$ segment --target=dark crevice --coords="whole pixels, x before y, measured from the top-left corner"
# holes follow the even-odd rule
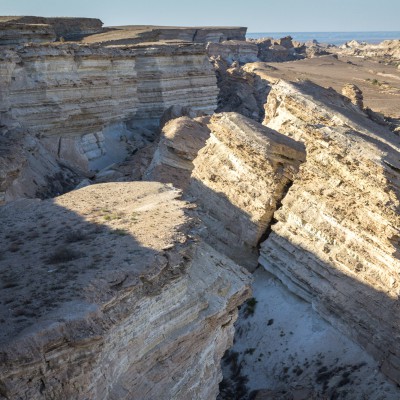
[[[273,216],[269,224],[262,235],[261,236],[257,244],[257,248],[259,252],[260,248],[260,247],[262,243],[266,241],[269,237],[272,231],[272,227],[279,221]],[[293,181],[289,181],[284,187],[283,189],[281,198],[277,201],[276,206],[276,208],[274,214],[282,207],[282,201],[283,201],[294,182]]]

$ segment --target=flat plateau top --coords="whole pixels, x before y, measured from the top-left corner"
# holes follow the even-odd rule
[[[0,344],[8,342],[29,329],[48,323],[59,322],[85,310],[88,304],[101,305],[113,298],[117,290],[134,287],[143,279],[150,279],[165,267],[172,253],[187,237],[185,228],[189,225],[184,202],[179,200],[180,192],[170,186],[151,182],[131,182],[93,185],[50,200],[41,201],[24,199],[9,204],[0,208],[0,325]]]

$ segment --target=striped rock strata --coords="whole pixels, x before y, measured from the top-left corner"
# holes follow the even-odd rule
[[[200,214],[208,229],[204,235],[212,245],[241,264],[253,269],[256,265],[257,245],[265,233],[276,209],[298,170],[300,164],[305,158],[304,147],[300,144],[237,113],[223,113],[212,116],[209,125],[210,137],[193,162],[194,166],[188,191],[196,200],[200,207]]]
[[[106,48],[85,46],[76,44],[50,45],[32,45],[12,50],[3,50],[0,59],[0,117],[2,121],[2,135],[12,139],[15,131],[41,138],[40,142],[57,160],[82,171],[102,169],[114,162],[123,160],[126,156],[140,148],[149,140],[154,140],[154,132],[165,109],[176,104],[190,107],[196,112],[208,114],[216,108],[218,90],[215,75],[202,44],[154,45],[150,47],[143,46],[124,48]],[[7,192],[8,187],[0,187],[3,194]]]
[[[331,90],[324,89],[310,82],[288,83],[281,81],[274,85],[267,102],[265,124],[290,137],[304,142],[307,150],[307,158],[275,217],[277,221],[272,227],[272,232],[261,247],[260,263],[268,270],[280,278],[289,289],[312,303],[316,310],[334,325],[349,334],[381,363],[382,371],[397,382],[400,382],[400,323],[399,319],[400,223],[400,140],[395,134],[373,122],[346,98]]]
[[[1,284],[0,293],[0,399],[113,399],[148,400],[162,397],[168,399],[215,399],[218,392],[218,383],[221,379],[220,360],[232,341],[238,306],[250,295],[249,274],[204,243],[196,234],[202,227],[188,205],[179,199],[179,191],[161,183],[136,182],[94,185],[51,200],[22,199],[4,206],[0,210],[2,224],[0,229],[2,261],[0,265]]]

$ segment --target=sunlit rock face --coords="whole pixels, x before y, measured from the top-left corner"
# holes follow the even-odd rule
[[[237,113],[222,113],[212,116],[209,125],[210,137],[193,162],[194,168],[191,177],[189,192],[195,198],[202,211],[202,217],[208,228],[207,238],[216,246],[242,265],[254,268],[258,263],[254,260],[258,244],[268,228],[274,213],[298,169],[299,165],[306,157],[303,145]]]
[[[250,294],[248,273],[203,242],[197,234],[203,228],[189,205],[179,199],[180,193],[170,186],[152,182],[135,182],[92,185],[51,200],[44,201],[23,199],[4,206],[0,209],[2,224],[0,229],[2,261],[0,267],[2,286],[0,312],[2,327],[0,334],[0,397],[8,399],[24,398],[35,399],[155,399],[161,396],[170,399],[215,399],[218,392],[218,382],[222,379],[219,360],[232,341],[238,307]]]
[[[344,97],[331,90],[324,89],[310,82],[288,83],[281,81],[272,88],[267,102],[265,123],[270,127],[306,144],[307,157],[275,217],[277,221],[272,227],[272,232],[261,247],[260,263],[269,271],[278,276],[289,289],[312,303],[316,310],[333,324],[348,333],[381,363],[382,371],[396,381],[400,382],[399,358],[400,352],[398,337],[400,331],[398,298],[400,289],[398,280],[400,245],[399,241],[400,223],[399,209],[400,157],[400,142],[398,137],[388,130],[372,122]]]

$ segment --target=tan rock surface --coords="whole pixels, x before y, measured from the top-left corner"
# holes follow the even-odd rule
[[[88,36],[82,40],[87,43],[100,43],[103,45],[122,45],[148,42],[185,41],[185,42],[204,43],[213,42],[217,43],[228,40],[245,40],[247,28],[243,27],[182,27],[133,25],[131,26],[119,26],[106,28],[104,33]]]
[[[201,217],[208,227],[207,240],[242,265],[254,268],[254,258],[258,244],[271,221],[273,215],[305,156],[302,145],[237,113],[223,113],[213,115],[208,126],[211,132],[210,137],[193,162],[195,167],[192,173],[189,191],[201,208]]]
[[[399,365],[400,349],[397,338],[400,329],[398,297],[399,291],[398,273],[400,269],[399,252],[400,218],[399,214],[400,196],[399,190],[400,176],[400,140],[395,134],[371,121],[344,98],[332,90],[326,90],[308,81],[291,84],[281,81],[273,87],[266,105],[266,121],[268,126],[306,144],[307,158],[275,217],[278,222],[272,226],[272,232],[261,248],[260,264],[279,277],[289,289],[312,303],[316,310],[334,325],[349,334],[381,363],[382,371],[396,381],[400,381]]]
[[[154,155],[151,163],[144,175],[144,180],[151,180],[166,183],[171,183],[177,188],[185,190],[189,184],[191,173],[194,167],[192,162],[197,156],[199,150],[205,146],[206,141],[210,135],[210,131],[207,125],[209,118],[207,117],[194,120],[187,117],[181,117],[170,121],[162,129],[160,141]]]
[[[215,399],[221,377],[219,361],[227,347],[231,344],[238,305],[249,295],[249,276],[230,260],[216,252],[196,237],[196,233],[201,227],[191,215],[188,205],[179,200],[179,191],[165,185],[146,183],[107,184],[94,185],[51,200],[20,200],[1,208],[1,277],[0,396],[4,398],[111,399],[155,399],[162,393],[165,398],[184,399],[192,398]]]
[[[207,44],[207,52],[210,57],[220,57],[229,64],[236,61],[242,64],[250,62],[254,62],[258,61],[258,48],[256,44],[242,40],[231,40],[227,41],[224,41],[220,43],[215,43],[211,42]]]

